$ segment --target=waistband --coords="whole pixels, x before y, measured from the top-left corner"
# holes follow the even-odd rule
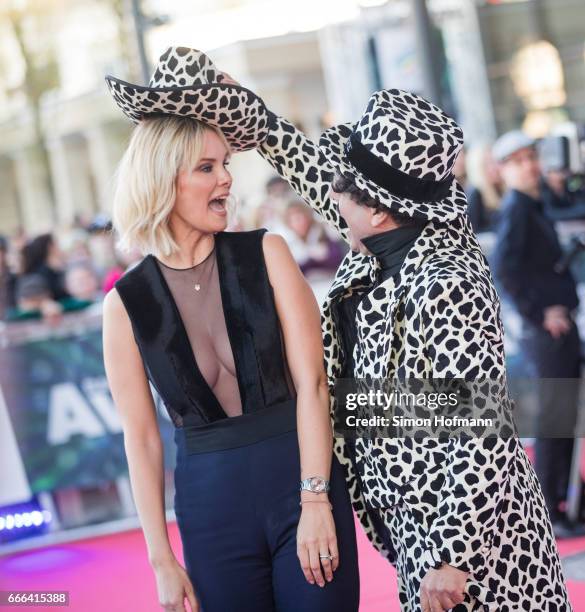
[[[224,450],[245,446],[285,433],[296,430],[296,399],[292,399],[251,413],[225,418],[203,426],[188,426],[175,429],[175,440],[178,444],[183,441],[187,455]]]

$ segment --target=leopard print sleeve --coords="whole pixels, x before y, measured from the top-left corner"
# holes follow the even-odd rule
[[[432,522],[427,538],[429,560],[436,562],[437,558],[459,569],[472,572],[482,567],[489,553],[497,521],[518,454],[519,442],[514,434],[510,403],[506,385],[502,330],[499,318],[499,304],[490,302],[477,288],[471,288],[467,281],[456,278],[436,280],[428,292],[422,320],[426,350],[430,356],[433,379],[463,379],[467,387],[479,379],[497,381],[495,387],[499,389],[496,406],[500,427],[508,427],[506,435],[491,436],[453,437],[448,441],[445,468],[446,480],[436,517]],[[458,321],[457,326],[451,324],[447,333],[443,333],[442,321],[452,318]]]
[[[319,214],[348,242],[347,227],[339,213],[337,204],[329,196],[330,186],[334,173],[334,169],[316,144],[312,141],[289,121],[269,112],[269,135],[257,151],[267,160],[280,176],[286,180],[297,194]]]
[[[369,541],[378,552],[391,563],[394,563],[396,559],[396,554],[389,541],[384,542],[380,536],[380,525],[375,522],[375,514],[370,514],[360,489],[359,480],[356,476],[353,465],[344,440],[336,437],[334,443],[334,452],[343,469],[353,509]]]

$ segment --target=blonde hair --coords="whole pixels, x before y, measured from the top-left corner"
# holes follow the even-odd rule
[[[497,210],[500,206],[502,194],[498,192],[497,187],[490,178],[488,168],[490,162],[489,157],[491,149],[489,145],[480,143],[471,147],[467,153],[466,160],[466,167],[469,183],[473,186],[478,189],[487,208],[491,210]]]
[[[176,180],[180,170],[193,167],[202,156],[205,131],[210,130],[216,132],[230,152],[229,145],[220,131],[188,117],[170,116],[159,116],[141,120],[134,130],[127,148],[119,164],[116,174],[112,216],[114,228],[118,235],[118,247],[124,251],[139,250],[143,255],[149,253],[167,257],[180,250],[172,235],[168,221],[176,200]]]

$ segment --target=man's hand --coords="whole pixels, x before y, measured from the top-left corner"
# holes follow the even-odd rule
[[[553,338],[558,338],[568,332],[571,327],[571,320],[569,317],[567,307],[559,305],[555,305],[549,307],[544,310],[543,328],[550,333]]]
[[[464,601],[464,590],[468,573],[457,569],[447,564],[440,569],[430,569],[425,576],[421,584],[420,593],[421,606],[423,612],[443,612],[452,608]]]
[[[240,84],[233,79],[229,74],[224,72],[220,72],[220,76],[218,77],[218,81],[221,83],[230,84],[239,86]]]

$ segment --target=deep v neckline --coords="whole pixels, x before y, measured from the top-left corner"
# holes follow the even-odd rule
[[[180,335],[180,340],[184,347],[185,354],[189,356],[191,363],[186,365],[194,375],[198,386],[203,396],[202,400],[206,405],[206,412],[212,407],[212,411],[221,418],[236,418],[240,415],[230,417],[226,412],[212,389],[202,374],[187,332],[186,327],[175,299],[154,255],[149,254],[152,266],[156,269],[157,275],[165,294],[169,301]],[[225,322],[230,349],[234,358],[235,374],[238,385],[243,415],[245,412],[244,398],[241,379],[241,373],[235,355],[230,321],[226,318],[222,294],[222,310]],[[214,247],[218,272],[221,295],[222,277],[222,269],[220,259],[217,255],[218,242]],[[197,404],[200,398],[192,398],[188,392],[190,402]]]

